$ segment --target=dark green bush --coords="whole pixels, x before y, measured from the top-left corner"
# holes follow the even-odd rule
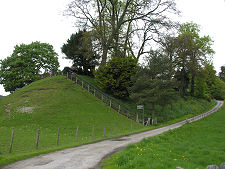
[[[99,87],[106,92],[113,95],[118,98],[125,98],[129,97],[128,88],[132,86],[131,78],[135,73],[136,68],[137,64],[137,59],[132,57],[121,58],[119,57],[113,57],[107,64],[107,65],[103,67],[99,67],[99,68],[95,73],[95,79]]]

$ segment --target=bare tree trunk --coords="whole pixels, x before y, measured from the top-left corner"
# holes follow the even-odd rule
[[[101,66],[106,66],[107,59],[107,55],[108,51],[107,48],[104,48],[103,50],[102,59],[100,65]]]

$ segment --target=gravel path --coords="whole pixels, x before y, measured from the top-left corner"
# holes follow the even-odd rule
[[[44,155],[42,155],[21,161],[15,163],[4,167],[1,169],[95,169],[99,168],[99,165],[101,161],[111,154],[130,145],[138,142],[145,138],[151,137],[162,133],[171,129],[177,128],[185,124],[185,123],[195,121],[215,112],[223,105],[223,101],[217,101],[217,105],[212,109],[208,112],[180,122],[171,125],[156,129],[136,134],[115,139],[107,140],[96,143],[81,146],[74,148],[67,149],[60,151]]]

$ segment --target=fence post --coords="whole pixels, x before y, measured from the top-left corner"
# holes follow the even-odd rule
[[[94,126],[93,124],[92,133],[92,141],[94,138]]]
[[[138,114],[137,112],[136,118],[136,122],[139,123]]]
[[[79,126],[77,126],[76,133],[76,143],[78,140],[79,128]]]
[[[120,106],[119,104],[118,111],[119,113],[120,111]]]
[[[12,129],[11,139],[9,151],[10,154],[12,152],[12,148],[13,144],[14,136],[15,131],[13,130]]]
[[[82,82],[82,89],[83,87],[83,80]]]
[[[94,97],[96,95],[95,92],[96,92],[94,88]]]
[[[103,102],[103,95],[101,97]]]
[[[36,149],[38,149],[39,143],[39,129],[37,129],[36,140]]]
[[[68,77],[68,71],[67,73],[67,79]]]
[[[110,101],[110,108],[111,106],[111,99]]]
[[[77,76],[76,78],[76,84],[77,82]]]
[[[57,141],[57,147],[59,144],[59,138],[60,134],[59,136],[60,130],[60,128],[58,128]]]
[[[105,136],[105,130],[106,128],[104,124],[103,135],[104,138]]]

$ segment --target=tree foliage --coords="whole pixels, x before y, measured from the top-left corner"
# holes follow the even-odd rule
[[[159,51],[152,51],[150,55],[151,56],[147,58],[148,65],[142,68],[140,67],[138,71],[134,77],[133,78],[134,85],[130,88],[130,93],[131,91],[130,97],[135,100],[137,104],[141,104],[145,105],[150,104],[152,105],[152,116],[154,116],[155,106],[156,105],[162,105],[163,107],[168,104],[171,104],[176,98],[177,94],[175,90],[176,82],[170,69],[171,67],[169,58],[166,57],[160,54]]]
[[[186,23],[181,25],[178,31],[178,37],[167,37],[162,46],[164,52],[174,63],[173,67],[176,71],[175,76],[177,78],[181,95],[184,96],[187,94],[187,89],[190,89],[190,95],[193,96],[195,95],[196,82],[196,78],[200,71],[206,64],[211,63],[211,57],[214,52],[212,48],[212,43],[213,43],[212,39],[208,36],[200,36],[200,30],[198,25],[194,23]]]
[[[131,57],[123,58],[117,57],[113,57],[107,64],[106,66],[99,67],[95,74],[95,78],[97,83],[99,87],[108,93],[112,94],[116,97],[121,98],[127,98],[129,95],[128,88],[132,86],[131,75],[132,77],[135,73],[135,69],[137,65],[137,61],[136,59]]]
[[[221,71],[219,73],[219,78],[225,82],[225,66],[221,66]]]
[[[26,85],[36,80],[40,77],[41,72],[56,74],[59,66],[57,55],[52,46],[46,43],[34,42],[30,43],[32,44],[25,45],[27,44],[16,45],[13,52],[11,56],[1,61],[0,75],[1,79],[0,80],[0,84],[3,84],[5,91],[14,92],[17,88],[21,88]]]
[[[62,52],[66,55],[66,59],[70,59],[73,61],[72,70],[79,74],[89,75],[93,75],[93,71],[95,70],[95,66],[98,64],[98,60],[99,56],[96,53],[93,48],[92,41],[92,37],[91,39],[90,33],[85,30],[81,31],[79,31],[79,32],[70,36],[70,39],[67,40],[67,43],[63,44],[62,49],[61,47]]]
[[[220,100],[224,100],[225,98],[225,82],[220,79],[217,77],[216,76],[215,81],[214,85],[213,85],[211,90],[212,92],[212,96],[216,99]]]

